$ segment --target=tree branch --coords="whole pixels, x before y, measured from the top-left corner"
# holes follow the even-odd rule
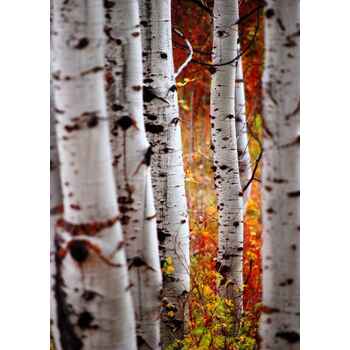
[[[198,49],[192,47],[194,53],[197,54],[201,55],[210,56],[211,54],[211,53],[206,51],[202,51]],[[178,48],[183,49],[187,51],[188,50],[187,46],[182,44],[175,41],[174,42],[174,46]]]
[[[175,74],[175,80],[179,74],[182,72],[191,61],[193,56],[193,49],[190,42],[189,41],[179,29],[173,28],[174,32],[184,40],[186,44],[189,51],[189,54],[187,58],[181,66],[180,66]]]
[[[195,4],[205,11],[206,12],[211,16],[213,15],[212,10],[200,0],[188,0],[188,2],[191,2]]]
[[[243,50],[235,57],[232,60],[222,63],[215,64],[203,62],[196,60],[192,59],[192,63],[193,63],[209,67],[218,67],[228,65],[233,63],[239,60],[239,58],[243,56],[246,52],[250,50],[256,39],[256,37],[259,31],[260,23],[260,10],[262,6],[255,9],[257,10],[257,14],[255,31],[253,37],[250,41],[246,48]]]
[[[260,152],[258,157],[257,157],[255,161],[255,165],[251,176],[250,178],[242,190],[242,194],[246,191],[252,182],[254,179],[255,181],[255,175],[259,165],[260,160],[261,161],[263,153],[263,147],[261,142],[259,139],[251,129],[247,123],[248,131],[249,129],[249,133],[258,143],[260,148]]]
[[[264,2],[262,2],[262,3],[250,11],[246,14],[239,18],[234,24],[235,25],[239,24],[243,22],[251,16],[257,11],[261,9],[265,6]],[[190,2],[194,3],[206,12],[212,16],[213,16],[213,13],[211,9],[200,0],[187,0]]]
[[[251,16],[257,11],[258,11],[264,7],[266,5],[262,4],[258,6],[253,9],[249,12],[238,19],[234,24],[235,25],[240,24],[250,17]]]

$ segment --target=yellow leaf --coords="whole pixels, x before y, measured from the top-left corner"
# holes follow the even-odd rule
[[[165,272],[169,274],[171,274],[175,272],[175,268],[172,266],[167,266],[166,271]]]
[[[182,87],[186,85],[191,82],[195,81],[197,79],[193,79],[185,78],[185,79],[181,81],[176,83],[177,88],[178,87]]]
[[[204,296],[208,297],[212,295],[213,293],[210,287],[206,285],[203,287],[203,292]]]
[[[174,311],[170,311],[167,313],[168,317],[173,318],[175,315]]]

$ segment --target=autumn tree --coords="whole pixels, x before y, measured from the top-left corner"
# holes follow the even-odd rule
[[[132,294],[137,324],[136,328],[138,344],[138,349],[160,349],[160,326],[159,322],[160,306],[160,292],[162,283],[159,256],[156,223],[156,214],[154,205],[150,166],[152,151],[146,137],[143,113],[143,96],[142,92],[143,76],[142,54],[139,12],[139,5],[137,0],[124,0],[105,2],[106,18],[105,32],[107,37],[106,56],[106,79],[112,148],[114,172],[118,193],[118,200],[126,249],[130,281],[130,289]]]
[[[161,340],[164,347],[172,342],[177,338],[182,338],[184,331],[186,293],[189,291],[189,231],[185,190],[180,123],[173,60],[172,45],[171,0],[140,0],[142,34],[143,39],[144,75],[143,87],[145,124],[147,133],[152,149],[152,160],[151,164],[153,185],[157,212],[157,223],[161,262],[163,269],[163,303],[161,329]]]
[[[299,170],[299,40],[300,33],[299,22],[299,0],[268,0],[265,12],[265,69],[263,81],[265,131],[263,165],[263,292],[264,313],[261,318],[260,330],[261,342],[261,350],[270,349],[279,350],[283,349],[296,350],[300,348],[299,325],[299,200],[300,195]]]
[[[232,59],[238,56],[238,26],[234,24],[239,19],[238,8],[238,1],[220,0],[215,0],[214,4],[213,41],[213,50],[212,55],[214,64],[211,89],[211,101],[210,112],[212,123],[212,138],[216,193],[217,191],[219,222],[219,243],[217,260],[219,269],[224,278],[221,285],[221,295],[235,300],[236,306],[236,323],[239,319],[242,306],[242,285],[243,279],[242,272],[243,250],[243,199],[240,178],[238,149],[237,145],[235,116],[237,110],[241,108],[236,105],[236,90],[235,86],[236,76],[236,61]]]
[[[104,89],[104,21],[102,1],[97,0],[77,1],[55,0],[53,38],[54,52],[53,73],[57,138],[64,209],[63,218],[56,226],[55,241],[55,273],[53,291],[56,304],[57,326],[55,343],[57,347],[65,350],[136,349],[135,322],[127,268],[117,202],[117,195],[113,176],[111,150],[109,139],[109,130]]]
[[[299,350],[299,22],[299,0],[241,1],[236,0],[186,1],[156,0],[51,0],[51,131],[50,138],[51,332],[57,350],[123,350],[215,348],[254,349],[260,340],[260,350]],[[264,93],[262,114],[261,77],[264,50],[263,35],[266,43],[263,87]],[[263,264],[260,268],[262,216],[264,229]],[[186,202],[184,164],[186,168],[190,219]],[[183,157],[181,127],[188,153]],[[263,302],[261,306],[261,267],[263,271]],[[191,267],[189,224],[191,228]]]

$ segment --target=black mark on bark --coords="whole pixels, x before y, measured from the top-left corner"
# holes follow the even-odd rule
[[[83,348],[83,344],[81,340],[75,332],[74,327],[70,320],[70,315],[72,314],[72,310],[67,301],[67,294],[64,289],[65,285],[62,275],[61,268],[62,259],[57,253],[60,248],[59,241],[55,238],[55,246],[56,252],[55,257],[56,271],[54,287],[54,292],[56,300],[57,310],[57,326],[59,330],[60,336],[60,342],[63,348],[69,350],[80,350]]]
[[[280,331],[282,332],[277,332],[275,336],[281,338],[285,340],[289,343],[296,343],[300,341],[300,337],[299,333],[293,331],[287,332]]]
[[[122,105],[116,104],[114,104],[116,103],[112,104],[111,108],[113,112],[114,111],[115,112],[123,110],[124,107]]]
[[[85,37],[83,39],[82,37],[74,47],[76,49],[82,49],[86,48],[89,44],[89,39]]]
[[[270,8],[268,9],[267,9],[265,13],[265,17],[269,19],[273,17],[275,14],[275,13],[274,9]]]
[[[79,316],[78,321],[78,325],[82,330],[89,329],[95,329],[100,328],[96,325],[92,325],[94,319],[93,315],[89,312],[87,311],[83,311]]]
[[[287,196],[290,198],[295,198],[300,197],[300,191],[293,191],[295,192],[291,192],[287,193]]]
[[[105,0],[104,1],[104,7],[107,9],[112,9],[110,8],[114,7],[115,3],[113,1]]]
[[[146,123],[145,126],[146,131],[151,133],[154,134],[158,134],[162,132],[163,132],[164,128],[162,125],[156,125],[152,123]]]
[[[82,298],[86,301],[88,302],[94,300],[96,296],[100,296],[100,294],[90,290],[85,290],[82,295]]]
[[[98,117],[95,115],[92,116],[91,115],[87,121],[87,124],[88,128],[92,128],[97,126],[98,124]]]
[[[134,124],[133,120],[128,116],[123,116],[117,121],[117,125],[122,128],[122,130],[126,131],[129,128]]]
[[[81,240],[74,240],[70,245],[69,250],[71,255],[73,259],[79,263],[85,262],[89,255],[89,251],[85,241]]]
[[[281,19],[279,18],[277,18],[277,22],[279,26],[282,31],[286,31],[284,30],[286,29]]]

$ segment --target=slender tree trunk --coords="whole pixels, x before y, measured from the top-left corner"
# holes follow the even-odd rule
[[[51,322],[51,330],[53,337],[57,339],[58,335],[57,330],[57,307],[54,290],[56,270],[55,259],[55,246],[54,241],[55,229],[57,221],[62,216],[63,208],[61,186],[60,181],[58,152],[57,147],[55,127],[54,104],[52,84],[51,80],[50,87],[50,254],[51,298],[50,312]],[[56,350],[61,350],[60,344],[56,345]]]
[[[260,325],[261,349],[284,350],[295,350],[299,349],[299,243],[299,199],[300,195],[299,172],[299,40],[300,33],[299,24],[299,0],[268,0],[265,12],[265,29],[266,61],[263,81],[265,129],[263,165],[263,296],[264,307]]]
[[[54,290],[56,272],[55,257],[55,246],[54,242],[55,230],[57,221],[62,217],[63,209],[62,191],[61,187],[59,169],[59,162],[56,136],[54,96],[53,89],[53,82],[50,77],[50,285],[51,289],[50,308],[50,325],[51,335],[54,339],[58,339],[57,314],[57,307]],[[50,0],[50,54],[51,58],[50,65],[50,75],[52,75],[53,49],[52,41],[53,21],[53,0]],[[56,350],[61,350],[60,343],[54,346]]]
[[[252,176],[251,161],[249,151],[248,129],[247,124],[246,115],[244,78],[243,74],[242,59],[239,59],[236,69],[235,92],[235,123],[237,140],[237,144],[239,160],[240,181],[243,190],[245,188]],[[250,194],[251,186],[249,185],[243,194],[244,204],[246,204]],[[238,50],[239,52],[239,45]]]
[[[189,231],[183,167],[181,133],[174,70],[172,47],[171,6],[171,0],[139,0],[141,11],[141,20],[143,40],[144,74],[144,101],[146,129],[154,154],[152,158],[152,176],[157,214],[157,222],[161,261],[163,268],[163,303],[161,329],[161,339],[164,347],[184,334],[185,309],[186,295],[189,290]]]
[[[215,183],[218,201],[219,223],[219,239],[218,262],[219,270],[224,277],[220,290],[223,296],[234,299],[236,306],[236,316],[238,321],[242,306],[242,271],[243,249],[243,198],[241,191],[235,121],[235,93],[236,63],[216,67],[216,72],[212,75],[211,98],[212,140],[214,152]],[[214,0],[214,25],[213,60],[215,64],[226,62],[237,56],[238,27],[232,25],[238,18],[238,1],[224,0]]]
[[[117,180],[119,209],[121,213],[121,221],[125,238],[131,290],[136,314],[138,349],[160,349],[160,294],[162,283],[159,256],[156,222],[156,214],[154,206],[150,167],[151,155],[151,149],[146,137],[143,114],[143,96],[142,92],[143,76],[141,38],[138,0],[122,0],[115,2],[109,2],[106,6],[106,20],[107,48],[106,52],[107,70],[107,87],[109,115],[111,119],[111,132],[114,173]]]
[[[74,1],[56,0],[55,5],[53,42],[55,55],[53,76],[57,125],[57,136],[64,207],[64,217],[55,236],[56,256],[55,254],[56,272],[54,290],[57,306],[57,328],[58,338],[56,342],[64,350],[112,350],[119,349],[132,350],[136,349],[135,323],[129,284],[113,175],[103,75],[104,54],[103,15],[102,1],[98,0]]]

